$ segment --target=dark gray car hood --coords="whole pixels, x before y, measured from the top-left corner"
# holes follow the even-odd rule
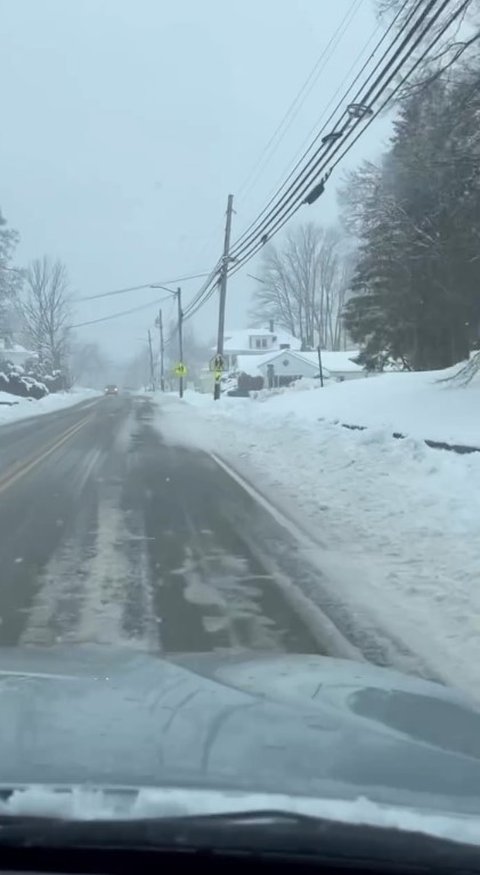
[[[5,786],[38,783],[65,785],[90,783],[99,786],[187,786],[353,799],[363,796],[380,802],[461,813],[480,813],[480,712],[455,693],[439,685],[364,664],[319,657],[261,657],[193,656],[171,659],[126,651],[78,646],[71,650],[61,647],[48,650],[5,649],[0,651],[0,784]]]

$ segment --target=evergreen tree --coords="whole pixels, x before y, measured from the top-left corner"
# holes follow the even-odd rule
[[[470,73],[449,84],[441,77],[411,93],[401,107],[389,150],[378,167],[365,165],[349,177],[342,196],[347,222],[361,240],[352,286],[353,295],[345,307],[345,324],[355,341],[364,344],[363,360],[372,366],[382,367],[386,358],[399,359],[414,369],[442,368],[467,358],[478,337],[480,306],[480,100]]]

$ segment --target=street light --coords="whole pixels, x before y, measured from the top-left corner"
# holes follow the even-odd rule
[[[179,365],[182,370],[184,366],[183,359],[183,316],[181,298],[181,288],[179,287],[175,290],[158,283],[156,284],[151,284],[149,288],[156,289],[160,289],[165,290],[177,298],[178,318],[179,350]],[[179,375],[179,397],[183,399],[183,374],[182,371]]]

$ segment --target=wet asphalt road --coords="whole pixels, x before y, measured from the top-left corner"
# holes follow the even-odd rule
[[[100,398],[54,414],[0,428],[0,645],[46,645],[63,642],[125,645],[157,652],[202,652],[216,650],[250,650],[319,653],[328,649],[279,584],[279,575],[288,576],[289,545],[285,543],[285,533],[259,504],[207,454],[166,444],[152,423],[155,413],[148,399],[127,396]]]

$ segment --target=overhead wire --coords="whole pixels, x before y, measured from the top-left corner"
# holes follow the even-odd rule
[[[231,275],[264,245],[266,235],[270,239],[301,206],[305,194],[312,184],[312,174],[316,179],[329,164],[329,174],[338,161],[331,165],[331,160],[340,150],[343,144],[365,120],[362,116],[356,119],[339,142],[331,144],[330,155],[320,154],[313,166],[304,174],[308,167],[297,177],[296,186],[289,197],[277,206],[270,215],[269,224],[263,223],[239,248],[235,257],[238,263],[230,270]],[[420,24],[425,20],[425,12],[417,21],[386,66],[385,70],[377,78],[362,99],[362,104],[370,104],[376,102],[392,81],[445,9],[452,0],[443,0],[440,6],[390,74],[385,82],[381,82],[392,63],[403,50]],[[455,19],[451,18],[424,54],[422,60]],[[378,111],[370,115],[368,122],[362,126],[361,131],[367,128],[382,109],[383,105]],[[438,0],[430,0],[426,12],[431,10]],[[466,0],[464,4],[458,9],[455,18],[463,11],[464,5],[470,1]],[[378,87],[377,93],[372,96],[372,90]],[[356,142],[360,134],[353,140]],[[388,97],[386,103],[392,98]],[[260,241],[257,237],[261,234]],[[243,251],[245,254],[239,257]]]
[[[114,290],[87,296],[77,297],[73,299],[76,302],[88,301],[130,292],[150,288],[156,284],[160,285],[174,283],[183,282],[208,276],[209,272],[203,272],[194,274],[180,276],[173,279],[165,280],[160,282],[156,281],[146,284]]]
[[[219,274],[222,262],[220,258],[213,269],[208,276],[208,278],[193,298],[184,309],[183,314],[185,318],[189,315],[191,310],[196,307],[199,302],[208,291],[212,282],[216,284]]]
[[[331,168],[333,170],[355,144],[364,131],[385,108],[395,95],[411,76],[415,70],[435,46],[457,17],[464,11],[470,0],[465,0],[452,16],[444,25],[435,37],[431,44],[425,50],[405,76],[404,76],[384,102],[358,133],[354,139],[341,154],[334,163]],[[230,275],[235,274],[246,263],[259,252],[263,244],[257,245],[257,249],[244,259],[232,270]],[[282,228],[291,217],[291,214],[284,219],[275,232],[276,233]],[[300,203],[297,208],[302,205]]]
[[[355,144],[366,129],[372,124],[375,119],[385,108],[399,90],[408,80],[420,64],[435,46],[457,17],[464,11],[470,0],[465,0],[451,17],[443,26],[429,45],[407,73],[388,96],[384,102],[368,120],[364,127],[359,131],[354,139],[344,150],[337,159],[331,166],[330,172],[335,168]],[[252,252],[234,267],[229,275],[233,275],[259,252],[263,245],[257,243],[256,250]],[[276,229],[274,233],[278,233],[294,213],[292,213],[284,218]],[[300,201],[294,212],[303,204]]]
[[[276,213],[271,215],[268,233],[269,238],[279,231],[298,209],[302,205],[305,192],[313,184],[310,178],[314,172],[316,178],[325,167],[330,164],[329,173],[353,146],[363,132],[383,110],[402,86],[441,38],[446,31],[464,10],[470,1],[465,0],[443,25],[433,40],[378,109],[368,117],[366,123],[364,117],[357,118],[342,137],[340,142],[329,144],[335,148],[324,150],[318,149],[313,158],[317,160],[313,167],[308,171],[312,158],[294,182],[295,190],[285,202],[285,196],[290,193],[292,185],[284,196],[284,203],[277,204]],[[430,0],[394,53],[361,100],[361,104],[375,103],[398,74],[452,0],[443,0],[439,8],[434,12],[412,44],[408,45],[439,0]],[[229,270],[229,276],[233,275],[263,247],[264,239],[258,240],[258,236],[263,227],[256,229],[255,233],[250,235],[247,247],[245,241],[241,250],[249,249]],[[209,300],[215,291],[218,279],[213,280],[213,275],[218,269],[221,259],[209,278],[189,306],[188,316],[192,315]],[[389,53],[399,38],[398,33],[357,92],[355,102]],[[346,148],[332,165],[330,160],[337,155],[344,144],[361,124],[361,128],[350,145]],[[402,32],[412,19],[424,1],[420,0],[406,19]],[[365,68],[365,63],[348,90],[347,95]],[[401,55],[400,60],[384,82],[385,76]],[[378,49],[378,43],[373,52],[368,58],[367,65]],[[406,6],[405,1],[396,17],[403,12]],[[300,190],[302,189],[294,204],[290,203]],[[319,165],[325,157],[327,159],[321,168]],[[385,40],[385,33],[379,43]],[[327,152],[333,152],[328,157]],[[392,24],[387,30],[391,30]],[[258,219],[252,225],[258,223]],[[235,242],[238,244],[241,238]],[[407,48],[406,53],[402,53]]]
[[[326,122],[321,126],[312,142],[309,142],[312,135],[322,122],[335,99],[341,92],[352,73],[379,31],[383,27],[379,22],[374,31],[358,54],[319,117],[311,128],[295,155],[270,191],[267,196],[267,203],[260,215],[262,215],[273,201],[275,194],[283,188],[325,130],[329,122],[339,107],[339,103]],[[392,20],[376,44],[347,90],[343,95],[342,100],[345,100],[355,83],[373,58],[395,24],[409,0],[405,0],[404,4]],[[249,225],[247,230],[253,225]]]
[[[283,185],[262,212],[240,236],[234,243],[231,249],[232,257],[238,256],[245,248],[252,237],[260,232],[263,236],[267,229],[268,222],[276,217],[284,207],[296,194],[300,185],[314,174],[317,169],[319,161],[335,149],[335,141],[330,140],[326,143],[322,143],[310,158],[307,163],[297,175],[279,201],[262,221],[263,216],[270,205],[281,192]],[[407,19],[408,25],[423,3],[425,7],[408,32],[401,41],[400,45],[388,59],[384,67],[366,93],[361,97],[363,91],[390,53],[395,44],[401,38],[401,33],[397,33],[373,69],[359,88],[353,99],[353,103],[360,101],[363,105],[369,100],[374,90],[408,44],[415,32],[422,23],[439,0],[428,0],[426,7],[425,0],[419,0]],[[341,133],[336,130],[345,118],[347,133],[352,121],[348,115],[348,109],[346,106],[330,134]],[[338,103],[324,126],[315,139],[316,142],[320,135],[345,102],[345,95]],[[358,72],[353,84],[359,79],[362,71]],[[404,0],[400,13],[404,8],[408,0]],[[355,128],[357,123],[353,122],[351,126]],[[301,158],[296,167],[302,162]],[[445,4],[451,0],[444,0]],[[351,86],[346,95],[351,91]]]
[[[293,110],[300,100],[299,109],[316,82],[325,65],[320,63],[331,46],[334,40],[336,40],[335,48],[339,42],[336,38],[340,30],[344,31],[339,35],[340,40],[364,0],[352,0],[352,4],[345,15],[327,44],[322,51],[314,66],[292,102],[264,148],[259,158],[237,191],[237,201],[243,197],[252,188],[253,180],[250,184],[250,179],[263,162],[267,156],[265,154]],[[273,150],[269,151],[272,156],[295,117],[297,113],[295,112]],[[199,252],[199,256],[204,254],[213,235]],[[302,93],[307,87],[308,89],[302,100]],[[215,232],[219,234],[221,230],[220,224]],[[315,80],[308,86],[313,76]],[[317,74],[317,68],[320,64],[321,66]]]
[[[209,277],[189,304],[185,311],[185,318],[189,318],[195,314],[201,306],[209,300],[214,292],[216,287],[216,280],[212,288],[211,286],[212,276]],[[404,0],[404,3],[379,42],[377,44],[374,49],[357,75],[350,87],[349,91],[353,88],[356,81],[375,54],[382,43],[394,25],[396,20],[408,1],[409,0]],[[295,166],[284,184],[284,186],[293,173],[300,162],[299,161]],[[221,263],[221,259],[217,264],[212,274],[219,269]],[[339,27],[341,28],[345,23],[345,16]],[[273,197],[271,200],[263,212],[265,212],[269,205],[273,201]],[[374,35],[373,35],[367,45],[369,44]],[[353,11],[351,6],[349,12]],[[316,136],[318,137],[322,131]],[[329,119],[325,124],[328,124]],[[357,10],[355,7],[355,13]],[[333,100],[336,95],[334,95]],[[363,54],[363,51],[360,56]]]
[[[363,129],[358,133],[354,139],[342,153],[338,157],[332,165],[332,171],[355,144],[361,135],[370,125],[374,120],[376,116],[382,113],[387,104],[392,100],[395,95],[401,88],[441,38],[458,16],[460,16],[469,4],[471,0],[463,0],[463,2],[452,15],[449,21],[445,23],[432,42],[423,53],[415,62],[413,66],[406,76],[399,82],[392,92],[378,109],[373,117],[369,118]]]
[[[201,306],[209,300],[215,291],[216,285],[216,279],[212,288],[212,276],[220,270],[221,260],[219,260],[216,265],[212,273],[189,304],[185,310],[185,318],[189,318],[195,314]],[[407,4],[408,0],[404,0],[403,5],[379,41],[361,69],[356,76],[347,93],[349,93],[364,70],[379,48]],[[286,184],[293,174],[302,159],[295,166],[282,187]],[[335,109],[325,124],[328,124],[336,110]],[[273,197],[262,212],[265,212],[268,207],[274,198]],[[323,128],[317,135],[317,139],[323,131]],[[310,151],[311,146],[307,152]]]
[[[353,1],[334,32],[322,50],[313,67],[262,151],[259,158],[238,190],[237,197],[237,202],[249,192],[253,186],[267,159],[272,157],[319,78],[329,60],[331,55],[336,48],[350,25],[364,0],[351,0]]]
[[[110,315],[82,322],[69,325],[69,328],[73,329],[108,321],[138,312],[157,305],[170,298],[163,297],[165,298],[157,299],[127,310],[120,311]]]

